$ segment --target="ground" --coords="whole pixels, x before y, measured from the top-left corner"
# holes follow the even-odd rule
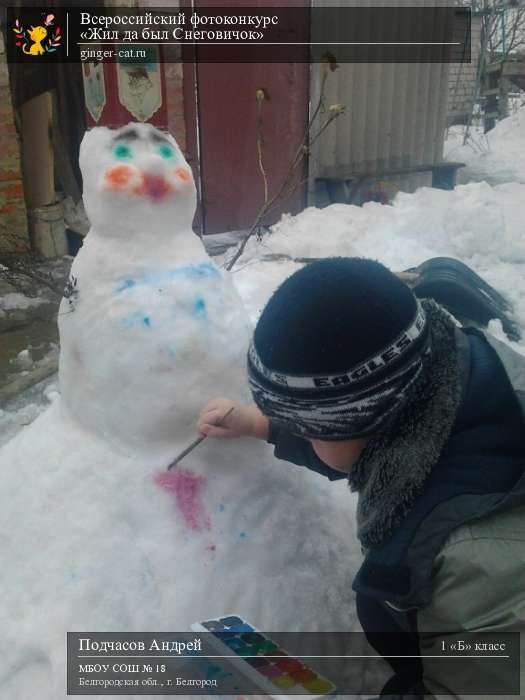
[[[60,299],[59,295],[42,282],[19,275],[15,278],[15,285],[8,283],[0,270],[0,333],[2,340],[0,347],[0,446],[12,438],[20,429],[34,420],[57,394],[58,341],[57,316]],[[38,271],[42,278],[49,276],[58,289],[63,288],[67,279],[72,259],[67,257],[60,260],[43,262],[38,265]]]

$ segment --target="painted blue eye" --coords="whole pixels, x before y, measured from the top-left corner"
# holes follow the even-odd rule
[[[167,159],[171,158],[175,156],[175,151],[171,146],[167,145],[164,144],[159,147],[158,152],[162,157]]]
[[[133,156],[132,151],[130,147],[124,144],[117,144],[113,149],[113,155],[118,159],[131,159]]]

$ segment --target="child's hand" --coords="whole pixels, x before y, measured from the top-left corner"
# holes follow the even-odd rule
[[[216,398],[208,402],[202,410],[197,421],[197,429],[200,434],[213,437],[235,438],[244,437],[254,437],[262,439],[266,439],[268,435],[268,421],[255,406],[246,406],[228,399]],[[228,414],[231,408],[234,409]]]

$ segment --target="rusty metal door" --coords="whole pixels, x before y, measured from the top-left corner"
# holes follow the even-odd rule
[[[203,232],[208,234],[249,228],[265,200],[265,179],[268,200],[272,198],[282,186],[294,157],[306,131],[308,121],[309,63],[197,63],[195,72],[198,119],[198,132]],[[274,208],[265,223],[275,223],[284,212],[298,213],[305,205],[307,165],[305,161],[296,174],[297,188]],[[281,6],[281,2],[265,0],[264,6]],[[257,94],[265,97],[258,103]]]

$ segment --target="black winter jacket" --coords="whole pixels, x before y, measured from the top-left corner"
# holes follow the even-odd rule
[[[415,636],[424,656],[466,632],[499,631],[517,633],[525,630],[525,428],[523,408],[525,404],[525,360],[502,343],[476,329],[457,329],[458,358],[463,387],[463,396],[451,434],[419,497],[410,511],[387,542],[366,551],[363,563],[353,582],[358,598],[358,610],[379,605],[385,633],[403,630]],[[445,670],[443,664],[423,659],[414,665],[415,673],[420,673],[427,694],[461,697],[472,691],[487,696],[514,690],[518,671],[509,674],[497,672],[480,660],[477,672],[473,661],[463,674],[460,668],[463,662]],[[275,445],[275,456],[317,472],[332,480],[346,478],[344,474],[328,467],[316,455],[308,441],[281,431],[270,423],[269,442]],[[368,621],[375,616],[359,615],[365,631],[371,641],[378,635]],[[487,683],[495,678],[497,682],[489,690]]]

